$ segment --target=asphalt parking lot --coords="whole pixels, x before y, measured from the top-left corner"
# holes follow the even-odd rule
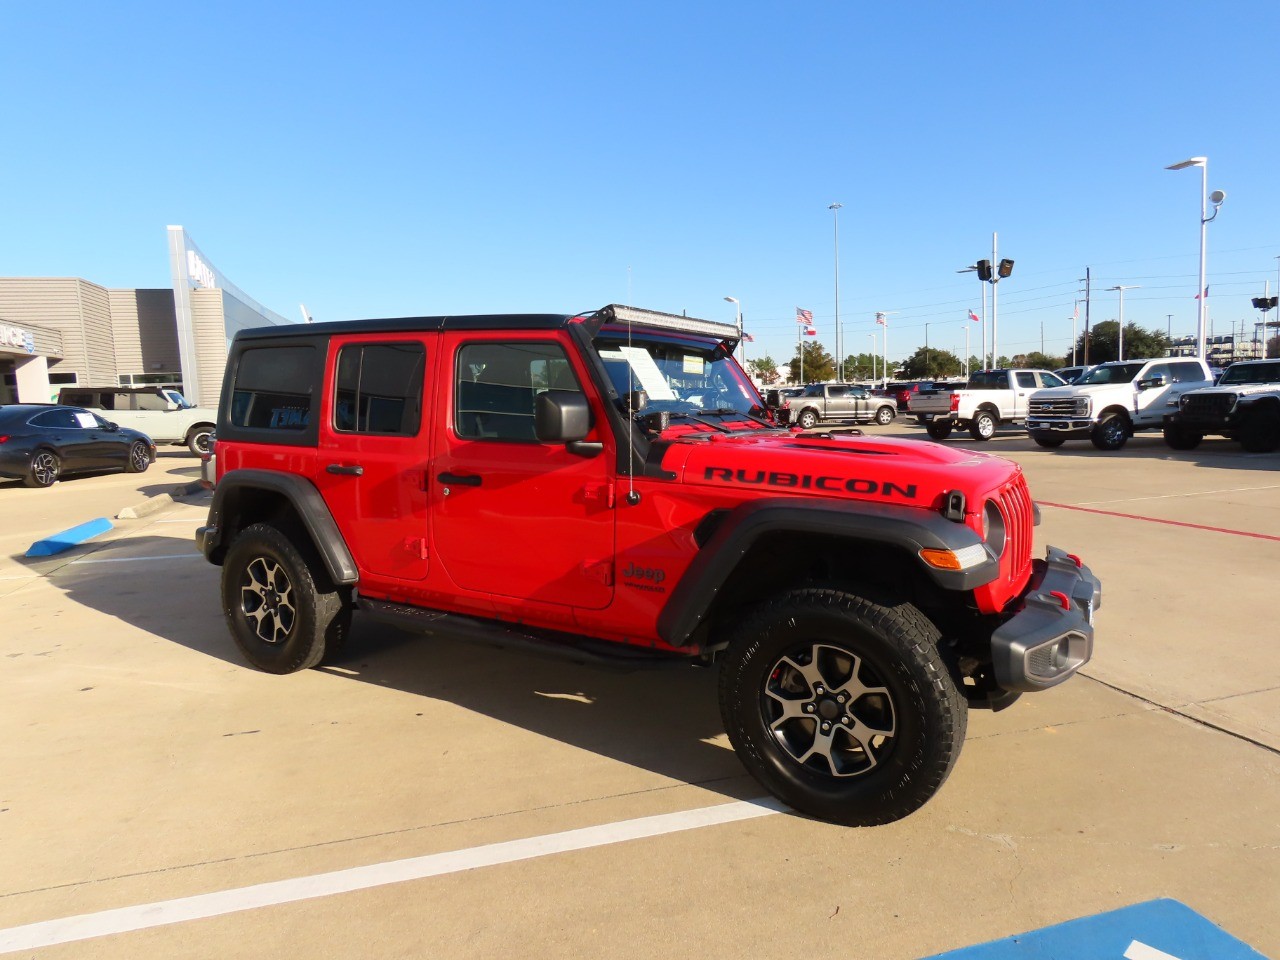
[[[1221,439],[1182,454],[1143,434],[1112,455],[1080,443],[1045,452],[1012,431],[990,442],[947,441],[1008,456],[1022,464],[1043,514],[1036,551],[1050,542],[1080,554],[1105,583],[1095,656],[1084,676],[997,714],[972,711],[964,754],[942,792],[917,814],[887,827],[853,830],[809,820],[767,803],[726,744],[709,669],[611,670],[439,638],[416,638],[359,621],[337,665],[282,678],[255,672],[241,663],[218,613],[217,571],[196,555],[191,535],[204,516],[201,496],[169,505],[62,556],[31,562],[19,557],[33,539],[119,509],[194,476],[195,460],[166,452],[148,474],[70,479],[44,491],[0,482],[0,730],[0,954],[64,958],[259,956],[368,957],[832,957],[919,958],[1164,896],[1178,899],[1270,958],[1280,954],[1280,453],[1254,456]],[[923,430],[901,421],[869,432],[924,438]]]

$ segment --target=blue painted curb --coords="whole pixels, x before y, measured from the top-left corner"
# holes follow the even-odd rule
[[[111,521],[106,518],[97,518],[33,543],[25,554],[26,557],[38,557],[54,555],[65,551],[85,541],[101,534],[113,528]]]

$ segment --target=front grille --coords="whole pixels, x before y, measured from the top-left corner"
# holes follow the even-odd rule
[[[1184,415],[1190,418],[1201,419],[1217,419],[1226,417],[1231,411],[1236,401],[1234,394],[1220,393],[1212,394],[1195,394],[1187,395],[1183,398],[1181,410]]]
[[[1013,582],[1026,570],[1030,561],[1034,524],[1032,502],[1024,476],[1020,474],[1001,492],[999,504],[1006,521],[1008,539],[1005,554],[1002,560],[1002,572],[1008,581]]]
[[[1066,397],[1047,399],[1032,399],[1029,403],[1029,411],[1032,416],[1050,417],[1057,416],[1088,416],[1088,399],[1084,397]]]

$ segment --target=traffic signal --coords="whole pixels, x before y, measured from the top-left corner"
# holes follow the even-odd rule
[[[1265,311],[1276,307],[1280,301],[1280,297],[1258,297],[1252,298],[1252,303],[1255,308]]]
[[[1010,259],[1002,259],[998,266],[998,277],[1002,279],[1007,278],[1011,275],[1014,263],[1014,261]]]
[[[977,276],[980,281],[991,281],[993,274],[991,260],[979,260],[976,264]]]

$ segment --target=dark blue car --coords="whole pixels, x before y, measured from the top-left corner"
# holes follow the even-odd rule
[[[0,478],[20,479],[30,487],[49,487],[65,474],[109,471],[144,472],[154,461],[157,447],[149,437],[138,431],[120,427],[87,410],[73,406],[16,404],[0,406]]]

